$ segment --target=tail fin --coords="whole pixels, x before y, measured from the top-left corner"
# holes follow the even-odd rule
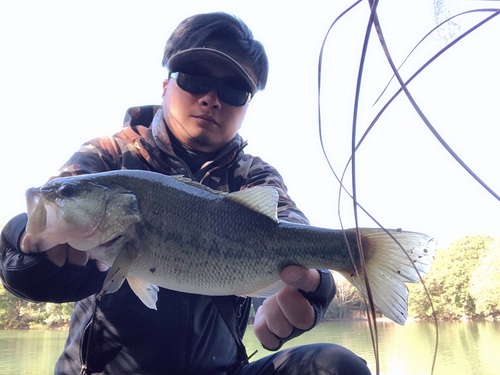
[[[390,236],[382,229],[368,229],[360,228],[360,234],[364,245],[366,272],[372,293],[374,303],[378,310],[387,317],[400,325],[404,325],[407,319],[408,289],[404,283],[413,283],[419,281],[419,274],[422,278],[430,269],[437,245],[434,239],[424,234],[397,230],[387,230],[394,238]],[[358,268],[360,279],[355,274],[341,273],[344,277],[367,297],[363,270]],[[403,251],[399,245],[404,248],[408,256]]]

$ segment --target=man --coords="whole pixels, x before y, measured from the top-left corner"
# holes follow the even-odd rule
[[[95,295],[101,290],[107,267],[65,244],[56,246],[43,254],[29,254],[30,237],[25,233],[26,215],[22,214],[12,219],[2,232],[1,254],[1,277],[6,289],[27,300],[57,302],[76,301],[68,338],[63,352],[56,365],[55,374],[269,374],[329,373],[334,374],[370,374],[365,362],[346,349],[335,345],[312,345],[285,351],[249,364],[241,339],[246,328],[251,300],[234,296],[214,297],[181,293],[160,288],[156,310],[150,310],[137,298],[126,283],[116,292],[97,300]],[[261,44],[253,39],[251,32],[242,21],[226,13],[199,14],[183,21],[167,41],[163,62],[170,74],[163,84],[162,105],[133,108],[127,112],[125,128],[114,136],[93,140],[82,146],[61,169],[59,177],[124,169],[141,169],[172,175],[184,175],[217,190],[236,191],[260,185],[270,185],[279,192],[278,216],[282,220],[308,224],[307,220],[290,198],[280,175],[274,168],[260,159],[243,153],[246,144],[237,133],[245,116],[252,96],[265,87],[268,70],[267,57]],[[276,295],[267,299],[256,313],[254,331],[263,346],[270,350],[278,350],[284,342],[314,327],[323,315],[335,294],[335,285],[329,272],[291,266],[284,269],[280,276],[287,285]]]

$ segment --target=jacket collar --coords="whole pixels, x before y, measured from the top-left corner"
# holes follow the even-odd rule
[[[159,106],[146,106],[142,107],[133,107],[128,109],[125,119],[125,131],[126,137],[135,145],[138,150],[150,163],[158,166],[161,172],[169,174],[173,173],[171,169],[165,166],[177,165],[176,170],[188,168],[182,160],[176,154],[172,146],[171,140],[167,130],[163,115],[163,109]],[[225,169],[234,161],[246,146],[247,142],[242,139],[238,133],[234,138],[219,152],[213,160],[206,163],[194,176],[189,176],[197,180],[207,177],[212,169]]]
[[[153,137],[156,144],[161,150],[169,154],[175,154],[174,150],[173,150],[169,135],[166,128],[166,124],[164,120],[163,113],[163,109],[160,107],[153,118],[151,125]]]
[[[163,113],[163,109],[160,107],[157,111],[152,121],[151,125],[153,137],[158,147],[163,151],[170,154],[175,154],[173,150],[168,132],[166,128],[166,124],[164,120]],[[215,159],[219,159],[222,155],[226,154],[232,150],[238,149],[243,146],[244,148],[246,145],[246,141],[245,143],[239,135],[240,134],[236,134],[234,138],[223,148],[221,150]]]

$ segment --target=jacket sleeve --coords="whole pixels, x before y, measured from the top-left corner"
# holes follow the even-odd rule
[[[2,231],[0,243],[0,278],[6,290],[23,299],[35,302],[67,302],[79,300],[99,291],[105,278],[105,273],[99,271],[91,259],[86,266],[77,266],[66,263],[63,267],[58,267],[46,258],[44,254],[24,254],[19,249],[19,240],[24,231],[27,221],[27,214],[20,214],[9,221]]]

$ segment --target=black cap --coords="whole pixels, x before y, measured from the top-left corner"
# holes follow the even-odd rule
[[[253,71],[249,66],[242,61],[236,61],[238,57],[229,55],[216,47],[209,46],[211,47],[198,47],[185,49],[177,52],[170,57],[167,61],[167,68],[170,72],[174,72],[191,63],[199,62],[205,60],[220,62],[234,69],[249,86],[252,96],[257,92],[257,80]]]

